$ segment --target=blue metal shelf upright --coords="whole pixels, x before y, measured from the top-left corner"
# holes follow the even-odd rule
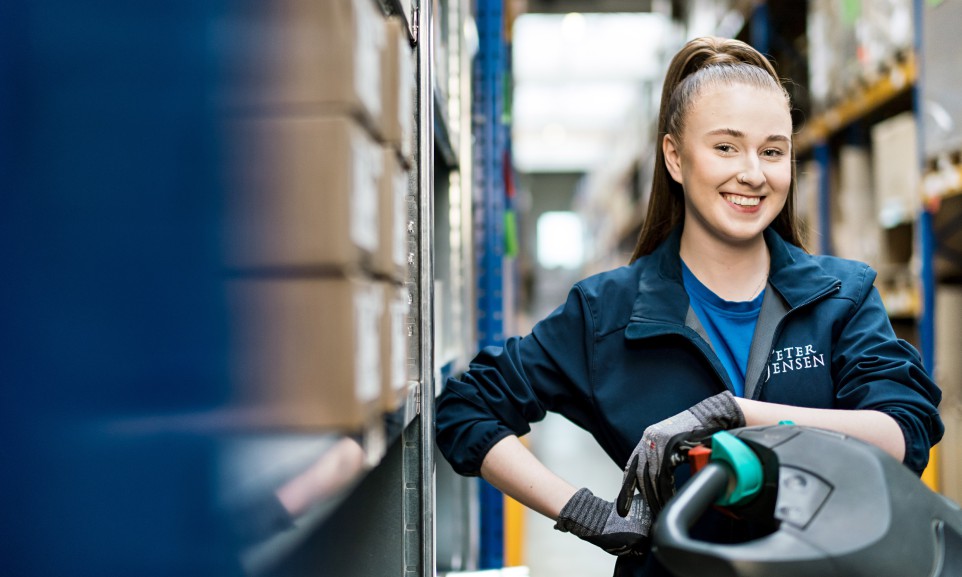
[[[479,37],[479,50],[473,64],[473,91],[472,114],[475,139],[473,158],[475,179],[473,204],[477,290],[478,343],[480,347],[499,346],[504,343],[504,219],[506,200],[503,175],[503,156],[507,145],[508,131],[502,120],[504,102],[503,89],[504,77],[507,72],[507,52],[504,28],[504,6],[502,0],[480,0],[475,8]],[[482,569],[502,567],[504,562],[503,531],[503,497],[499,491],[484,481],[480,481],[480,522],[481,526],[479,564]]]

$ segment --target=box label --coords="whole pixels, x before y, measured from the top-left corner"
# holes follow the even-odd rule
[[[381,319],[383,304],[374,286],[358,286],[354,297],[355,319],[355,350],[356,376],[355,391],[358,401],[365,403],[376,400],[380,393],[381,374],[379,330]]]
[[[350,233],[352,242],[357,246],[372,253],[377,249],[379,239],[377,206],[378,202],[378,183],[383,172],[383,159],[380,154],[375,154],[374,147],[357,130],[352,133],[353,189],[351,196],[351,216]]]
[[[374,11],[373,3],[368,0],[354,0],[356,19],[356,35],[357,47],[355,65],[355,85],[356,91],[373,117],[379,119],[382,113],[380,97],[381,93],[381,72],[380,59],[385,35],[383,29],[383,18]]]

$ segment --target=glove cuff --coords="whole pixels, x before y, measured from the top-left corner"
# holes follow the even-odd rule
[[[730,391],[725,391],[706,399],[693,406],[689,410],[700,422],[707,426],[715,425],[727,430],[745,426],[746,422],[744,415]]]
[[[563,507],[554,528],[563,532],[570,532],[580,537],[602,534],[612,508],[612,504],[596,496],[587,488],[580,488]]]

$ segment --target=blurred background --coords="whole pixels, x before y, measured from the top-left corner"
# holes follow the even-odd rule
[[[8,575],[483,575],[567,577],[610,574],[614,558],[565,534],[476,479],[460,478],[435,454],[433,401],[448,376],[463,370],[478,349],[522,333],[561,303],[576,280],[626,263],[645,217],[662,78],[672,55],[689,39],[706,34],[742,39],[771,57],[793,99],[800,203],[808,250],[867,261],[880,272],[877,283],[897,333],[917,346],[944,391],[945,436],[923,478],[932,489],[962,501],[962,158],[962,66],[957,59],[962,0],[230,0],[147,2],[13,0],[0,4],[0,313],[2,565]],[[562,419],[549,417],[524,438],[537,455],[571,483],[613,498],[622,475],[586,434]]]

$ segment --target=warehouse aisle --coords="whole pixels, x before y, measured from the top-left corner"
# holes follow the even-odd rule
[[[556,414],[550,413],[544,422],[534,424],[529,439],[532,450],[552,470],[577,487],[586,486],[596,494],[612,500],[620,487],[621,471],[604,453],[590,435]],[[528,509],[526,513],[525,562],[530,567],[530,577],[606,577],[612,574],[615,558],[598,548],[570,535],[554,530],[552,521]]]

